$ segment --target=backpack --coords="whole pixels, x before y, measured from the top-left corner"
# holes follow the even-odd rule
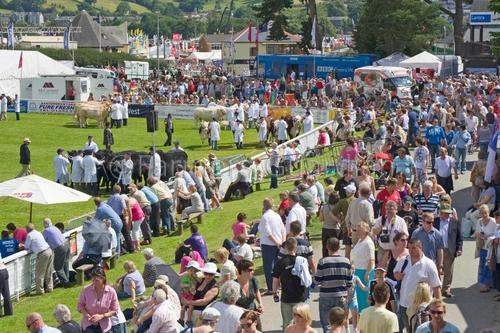
[[[410,328],[410,333],[411,333],[415,332],[417,328],[426,322],[428,322],[431,320],[430,316],[428,312],[429,308],[429,306],[428,306],[420,308],[409,320]]]

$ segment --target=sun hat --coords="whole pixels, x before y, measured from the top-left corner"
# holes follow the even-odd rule
[[[356,187],[355,185],[351,183],[352,184],[350,184],[347,186],[343,188],[347,191],[346,192],[352,193],[356,193]]]
[[[210,321],[214,321],[219,320],[220,316],[221,316],[220,312],[216,309],[212,307],[209,307],[202,311],[202,319],[205,320]]]
[[[213,275],[218,276],[221,274],[217,273],[217,267],[215,263],[210,262],[206,264],[205,265],[204,267],[199,269],[201,272],[211,274],[215,274]]]
[[[198,262],[194,260],[190,261],[186,266],[186,269],[190,268],[194,268],[198,270],[200,270],[200,266]]]
[[[453,211],[451,205],[447,203],[442,203],[440,206],[440,212],[444,213],[448,213],[449,214],[453,213]]]
[[[31,142],[31,141],[29,137],[25,137],[23,141],[24,142],[32,143]]]

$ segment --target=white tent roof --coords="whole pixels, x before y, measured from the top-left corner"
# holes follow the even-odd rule
[[[0,71],[0,80],[9,79],[16,79],[21,77],[26,78],[33,78],[42,76],[69,75],[75,75],[75,71],[63,65],[49,57],[37,51],[0,50],[0,62],[2,65],[2,71]],[[23,55],[22,68],[19,68],[19,63],[21,52]]]
[[[423,52],[405,60],[400,63],[401,67],[411,68],[415,68],[434,69],[438,74],[441,69],[441,63],[440,59],[435,56],[427,51],[423,51]]]
[[[0,61],[2,70],[0,72],[0,92],[12,97],[20,92],[20,78],[34,78],[42,76],[73,75],[75,74],[74,70],[68,67],[37,51],[0,50]],[[22,68],[19,68],[19,66],[21,51],[23,55]]]
[[[409,57],[403,53],[399,52],[396,52],[384,58],[378,60],[374,62],[373,63],[374,66],[394,66],[398,67],[401,61],[408,59]]]
[[[205,60],[209,60],[213,61],[216,60],[220,60],[222,59],[221,50],[213,50],[209,52],[193,52],[190,56],[190,58],[194,58],[195,59],[204,61]]]

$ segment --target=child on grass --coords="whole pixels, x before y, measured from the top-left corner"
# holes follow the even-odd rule
[[[181,292],[180,294],[183,299],[189,300],[193,300],[194,296],[196,292],[196,285],[199,281],[198,274],[200,267],[198,262],[193,260],[188,263],[186,267],[186,270],[181,277],[180,282]],[[186,324],[191,326],[192,322],[193,306],[187,306],[183,305],[181,311],[181,321],[186,317]]]

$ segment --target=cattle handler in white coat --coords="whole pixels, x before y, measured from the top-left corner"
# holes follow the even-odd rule
[[[129,153],[125,153],[124,156],[123,160],[121,162],[121,170],[119,175],[118,182],[120,185],[122,189],[122,193],[128,193],[128,187],[132,182],[133,161],[131,160],[131,156]]]
[[[220,133],[221,129],[220,128],[220,124],[218,123],[216,118],[214,117],[211,122],[209,128],[211,149],[214,150],[218,150],[218,143],[220,140]]]
[[[267,136],[267,122],[265,118],[264,117],[260,117],[259,121],[258,130],[258,134],[259,146],[260,148],[264,148],[266,146]]]
[[[67,186],[69,182],[69,173],[67,168],[70,163],[68,159],[64,154],[64,149],[62,148],[58,148],[57,150],[57,154],[54,158],[53,161],[53,165],[55,172],[55,181],[60,184],[65,184],[63,185]]]

